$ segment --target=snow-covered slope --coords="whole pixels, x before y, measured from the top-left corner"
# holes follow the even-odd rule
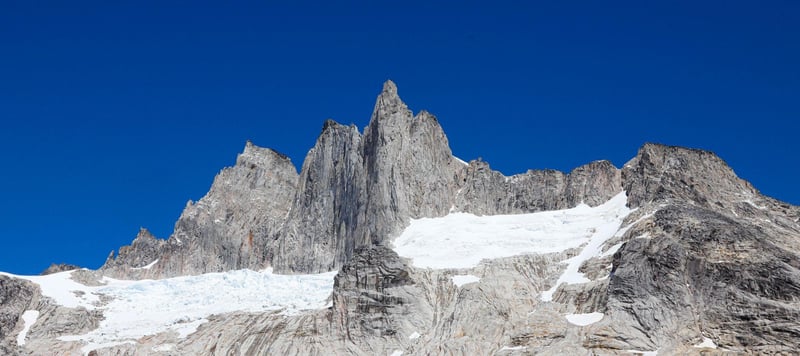
[[[574,262],[581,262],[599,253],[601,245],[616,233],[625,217],[631,212],[626,206],[626,197],[624,191],[600,206],[592,207],[583,204],[571,209],[548,211],[529,214],[481,216],[464,213],[453,213],[440,218],[426,218],[414,220],[393,243],[394,249],[400,256],[410,258],[416,267],[440,269],[445,268],[469,268],[477,266],[481,260],[526,254],[559,252],[589,243]]]
[[[72,308],[79,307],[102,310],[104,317],[98,328],[84,335],[61,336],[61,341],[82,341],[87,343],[82,352],[88,352],[94,349],[125,343],[133,343],[143,336],[174,330],[182,338],[196,330],[210,315],[237,311],[250,312],[278,311],[284,314],[295,314],[303,310],[324,308],[332,291],[335,272],[309,275],[275,275],[270,270],[259,272],[248,270],[224,272],[157,280],[129,281],[103,278],[104,286],[86,286],[73,280],[71,271],[42,276],[27,276],[5,275],[29,280],[39,285],[44,296],[52,298],[57,304]],[[111,297],[109,302],[102,304],[100,296]],[[29,313],[32,325],[35,310]],[[29,325],[26,318],[26,329],[20,334],[27,333]],[[21,334],[20,338],[23,343],[25,336]]]

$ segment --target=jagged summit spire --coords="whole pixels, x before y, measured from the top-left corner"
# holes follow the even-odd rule
[[[412,114],[405,103],[399,97],[396,84],[392,80],[387,80],[383,85],[383,89],[376,101],[372,116],[370,121],[386,119],[396,116],[402,117],[404,119],[409,120],[412,118]]]
[[[385,93],[390,93],[397,94],[397,87],[395,83],[391,80],[390,79],[383,83],[383,88],[382,92]]]
[[[139,231],[137,235],[136,239],[140,239],[144,238],[149,239],[154,239],[155,237],[148,229],[144,227],[140,227]]]

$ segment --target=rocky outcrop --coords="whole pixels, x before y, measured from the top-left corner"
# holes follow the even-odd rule
[[[18,353],[16,337],[22,328],[21,316],[30,307],[34,300],[39,295],[38,287],[29,282],[18,279],[0,275],[0,351],[7,355],[12,355]]]
[[[413,310],[422,308],[424,303],[418,303],[418,298],[421,293],[415,293],[409,267],[390,249],[379,246],[359,249],[352,259],[342,267],[334,282],[333,304],[334,302],[333,322],[349,340],[357,340],[361,341],[375,337],[393,337],[406,327],[399,323],[413,315],[430,314],[429,310]]]
[[[734,172],[721,158],[709,151],[648,143],[641,147],[636,157],[626,163],[622,170],[622,177],[625,190],[627,192],[630,206],[637,207],[650,202],[675,201],[687,201],[707,207],[715,206],[723,208],[725,203],[731,203],[757,196],[757,191],[747,182],[738,178]]]
[[[682,345],[698,344],[706,336],[719,347],[735,352],[793,352],[800,344],[800,305],[800,275],[798,250],[787,250],[774,241],[788,236],[773,235],[744,219],[736,220],[710,210],[688,205],[671,205],[656,211],[645,226],[632,231],[630,238],[615,255],[608,290],[607,312],[611,315],[591,336],[592,343],[615,349],[624,341],[625,347],[646,350],[679,351]],[[790,238],[800,240],[800,233]]]
[[[125,275],[125,269],[128,268],[139,270],[153,262],[158,260],[161,255],[165,252],[166,241],[157,238],[145,228],[141,228],[133,242],[128,246],[124,246],[120,248],[116,258],[112,252],[107,259],[103,267],[105,269],[110,269],[114,266],[121,266],[123,275]]]
[[[245,268],[260,269],[268,265],[267,237],[277,229],[288,213],[296,190],[297,172],[288,157],[271,149],[258,147],[248,141],[243,152],[238,157],[235,166],[224,169],[216,176],[209,192],[197,202],[189,202],[175,225],[175,230],[168,240],[156,239],[143,228],[131,246],[121,248],[116,257],[110,256],[100,271],[106,274],[126,278],[159,278]]]
[[[46,269],[39,274],[42,275],[46,275],[56,273],[73,270],[80,269],[80,267],[76,265],[62,263],[58,264],[53,263]]]
[[[480,215],[513,214],[530,213],[540,211],[568,208],[583,203],[594,206],[604,203],[622,190],[620,171],[608,161],[598,161],[576,168],[568,174],[555,170],[530,170],[525,173],[507,177],[489,167],[488,163],[478,160],[470,162],[462,181],[464,185],[457,193],[454,210]]]

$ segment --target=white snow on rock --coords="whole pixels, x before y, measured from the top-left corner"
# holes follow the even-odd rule
[[[403,352],[404,351],[398,350],[396,350],[392,352],[389,356],[402,356]]]
[[[636,221],[622,229],[620,229],[623,220],[632,210],[626,207],[626,194],[622,192],[604,204],[595,208],[609,207],[608,213],[614,215],[613,219],[609,219],[595,229],[591,237],[579,254],[567,260],[568,265],[566,269],[559,278],[549,290],[542,292],[540,299],[543,301],[552,301],[552,297],[559,286],[563,283],[572,284],[585,283],[590,281],[583,273],[579,272],[580,266],[586,261],[594,257],[599,257],[603,255],[602,250],[603,245],[610,239],[615,236],[620,236],[636,223]]]
[[[585,252],[595,254],[601,245],[617,231],[623,219],[630,211],[626,206],[626,197],[623,192],[601,205],[593,208],[583,204],[571,209],[541,212],[529,214],[480,216],[464,213],[452,213],[444,217],[415,219],[411,223],[393,243],[394,249],[400,256],[412,259],[412,264],[417,267],[438,269],[449,268],[469,268],[477,266],[481,260],[506,257],[525,254],[560,252],[572,248],[576,248],[588,242],[592,246]]]
[[[410,334],[408,338],[412,340],[417,339],[421,336],[418,332],[414,331],[411,335]]]
[[[595,323],[599,321],[604,317],[604,313],[594,312],[593,313],[577,314],[569,314],[565,315],[565,319],[572,324],[580,326],[586,326]]]
[[[22,314],[21,319],[23,320],[24,324],[23,328],[17,336],[17,344],[21,346],[25,344],[25,340],[28,333],[31,327],[37,320],[39,316],[40,312],[36,310],[27,310]]]
[[[707,337],[703,337],[703,341],[700,343],[696,345],[693,346],[696,348],[708,348],[717,349],[717,345],[715,344],[713,340]]]
[[[155,280],[128,281],[103,278],[105,285],[89,287],[72,281],[70,271],[44,276],[10,276],[29,280],[39,285],[44,295],[53,298],[56,303],[69,308],[82,307],[101,310],[104,317],[97,328],[84,335],[59,336],[61,341],[82,341],[86,343],[82,350],[85,354],[95,349],[127,343],[133,343],[141,337],[171,331],[183,338],[194,332],[210,315],[238,311],[249,312],[278,311],[284,314],[296,314],[306,310],[324,308],[332,291],[335,272],[309,275],[276,275],[269,270],[261,272],[245,270]],[[104,305],[99,304],[100,295],[111,297],[111,301]]]
[[[478,282],[481,278],[473,275],[454,275],[456,276],[452,276],[452,280],[455,285],[460,288],[461,287],[466,284]]]
[[[618,243],[610,247],[606,251],[601,253],[600,257],[603,257],[610,256],[616,253],[622,245],[622,243]]]
[[[153,347],[152,350],[156,352],[166,352],[174,350],[175,344],[171,344],[167,343],[169,344],[164,344]]]
[[[525,350],[528,348],[525,346],[512,346],[514,347],[508,346],[505,346],[499,350],[502,351],[520,351]]]
[[[148,270],[152,268],[158,261],[158,259],[155,260],[147,265],[142,267],[137,267],[131,269],[135,270]]]

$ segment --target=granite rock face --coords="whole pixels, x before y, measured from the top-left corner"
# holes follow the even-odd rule
[[[356,249],[382,243],[399,232],[413,218],[445,215],[453,203],[458,174],[463,168],[452,155],[446,138],[436,118],[424,111],[415,116],[400,99],[395,85],[389,80],[379,95],[369,124],[361,135],[355,126],[344,126],[328,119],[316,143],[309,152],[304,162],[292,207],[282,227],[273,237],[272,264],[276,271],[292,273],[336,270],[346,263]]]
[[[699,343],[697,335],[708,337],[721,347],[736,352],[794,352],[800,341],[800,309],[797,303],[800,299],[800,257],[797,249],[791,250],[781,246],[774,235],[767,234],[758,226],[713,211],[692,206],[671,205],[656,212],[652,218],[653,226],[647,230],[647,237],[634,238],[623,245],[614,257],[614,264],[608,289],[608,310],[632,330],[640,330],[642,339],[654,346],[663,346],[682,341]]]
[[[364,219],[365,183],[363,160],[361,153],[361,144],[362,138],[355,126],[343,126],[329,119],[325,124],[315,146],[309,151],[302,168],[296,194],[284,224],[274,235],[275,247],[272,253],[272,263],[278,271],[330,271],[343,264],[359,242],[354,239],[356,229]]]
[[[362,239],[377,243],[384,241],[406,226],[409,218],[433,217],[446,215],[453,203],[458,171],[463,168],[452,155],[447,139],[437,119],[425,110],[414,116],[400,99],[395,84],[388,80],[377,100],[370,123],[365,130],[363,151],[367,186],[366,215],[360,234]]]
[[[351,260],[343,266],[334,283],[333,303],[335,307],[333,313],[333,322],[349,340],[364,341],[371,338],[392,337],[406,329],[398,323],[414,315],[429,314],[430,310],[412,310],[424,308],[425,304],[418,303],[415,283],[410,275],[411,270],[392,250],[385,247],[360,248]],[[366,347],[374,342],[361,343]]]

